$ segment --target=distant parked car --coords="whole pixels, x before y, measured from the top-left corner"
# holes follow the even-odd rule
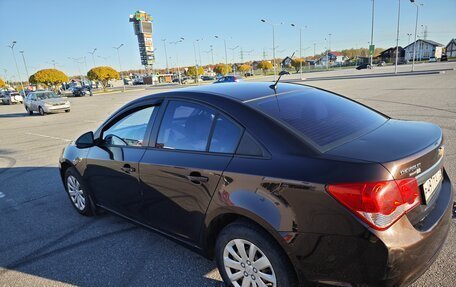
[[[204,81],[211,81],[215,80],[215,77],[211,76],[208,76],[204,75],[206,76],[201,76],[201,79]]]
[[[2,103],[5,104],[10,104],[23,103],[23,98],[21,94],[17,92],[9,92],[5,93],[2,99]]]
[[[447,55],[446,54],[442,54],[441,58],[441,62],[446,61],[448,61]]]
[[[124,78],[123,80],[125,85],[133,85],[133,80],[132,80],[129,78]]]
[[[190,84],[195,82],[194,79],[186,77],[187,78],[182,78],[181,81],[182,84]]]
[[[86,95],[90,95],[90,90],[89,92],[88,87],[84,87],[86,86],[82,87],[74,87],[73,90],[73,96],[78,97],[84,96]]]
[[[245,77],[249,77],[253,76],[253,74],[249,72],[248,72],[244,74]]]
[[[370,64],[367,63],[363,63],[365,64],[362,64],[355,68],[358,70],[366,69],[370,69],[372,68]]]
[[[137,78],[133,81],[133,85],[142,85],[144,84],[144,80],[141,78]]]
[[[379,61],[377,64],[377,66],[385,66],[386,62],[385,64],[385,61]]]
[[[437,59],[434,57],[430,57],[429,59],[429,63],[436,62],[437,62]]]
[[[25,109],[31,116],[33,112],[37,112],[41,115],[44,115],[48,113],[55,113],[61,111],[70,112],[71,107],[69,102],[67,98],[58,95],[51,91],[41,91],[39,92],[33,92],[28,94],[24,102]]]
[[[218,79],[218,80],[214,82],[214,84],[223,83],[229,83],[238,82],[242,79],[240,77],[236,76],[225,76]]]

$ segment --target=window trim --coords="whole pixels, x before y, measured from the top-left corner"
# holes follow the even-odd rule
[[[157,117],[158,112],[160,109],[161,103],[153,103],[155,104],[149,103],[151,104],[145,104],[132,107],[113,117],[100,129],[99,134],[97,141],[105,146],[110,147],[132,148],[143,149],[148,147],[150,132],[153,125]],[[148,121],[145,133],[143,137],[143,143],[146,143],[141,146],[119,145],[105,144],[103,137],[104,132],[117,123],[128,116],[136,112],[150,107],[154,107],[154,108]]]
[[[236,155],[236,151],[239,145],[246,128],[230,116],[223,112],[217,107],[212,105],[209,103],[198,100],[179,97],[177,96],[172,97],[167,97],[163,102],[161,107],[162,107],[157,115],[150,137],[148,148],[156,150],[166,151],[171,152],[181,152],[203,154],[232,156]],[[197,104],[210,109],[214,111],[215,113],[214,119],[212,120],[211,127],[208,139],[206,145],[206,149],[203,151],[192,150],[174,149],[169,149],[157,147],[156,145],[158,138],[159,131],[163,121],[165,112],[168,108],[169,102],[176,101],[180,102]],[[216,121],[220,114],[235,124],[241,131],[241,135],[236,143],[236,147],[233,153],[210,152],[209,149],[215,127]]]

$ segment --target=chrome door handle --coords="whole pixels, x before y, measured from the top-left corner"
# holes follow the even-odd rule
[[[129,165],[124,165],[126,166],[121,167],[121,170],[127,173],[135,172],[137,170]]]
[[[202,182],[208,182],[208,177],[202,176],[193,176],[189,175],[188,177],[187,175],[187,179],[191,181],[196,184],[198,184]]]

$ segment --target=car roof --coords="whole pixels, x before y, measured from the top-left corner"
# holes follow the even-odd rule
[[[179,89],[168,92],[152,95],[146,97],[162,96],[166,96],[167,94],[171,94],[183,92],[202,93],[210,94],[233,99],[243,102],[249,102],[254,100],[284,93],[288,93],[298,91],[307,91],[313,88],[306,86],[297,84],[281,83],[278,84],[275,91],[271,88],[272,82],[242,82],[240,83],[228,83],[221,85],[210,84]]]

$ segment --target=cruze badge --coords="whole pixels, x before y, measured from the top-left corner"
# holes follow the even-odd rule
[[[414,165],[402,170],[400,170],[400,175],[406,174],[408,173],[410,177],[420,173],[421,171],[421,163],[418,163]]]

